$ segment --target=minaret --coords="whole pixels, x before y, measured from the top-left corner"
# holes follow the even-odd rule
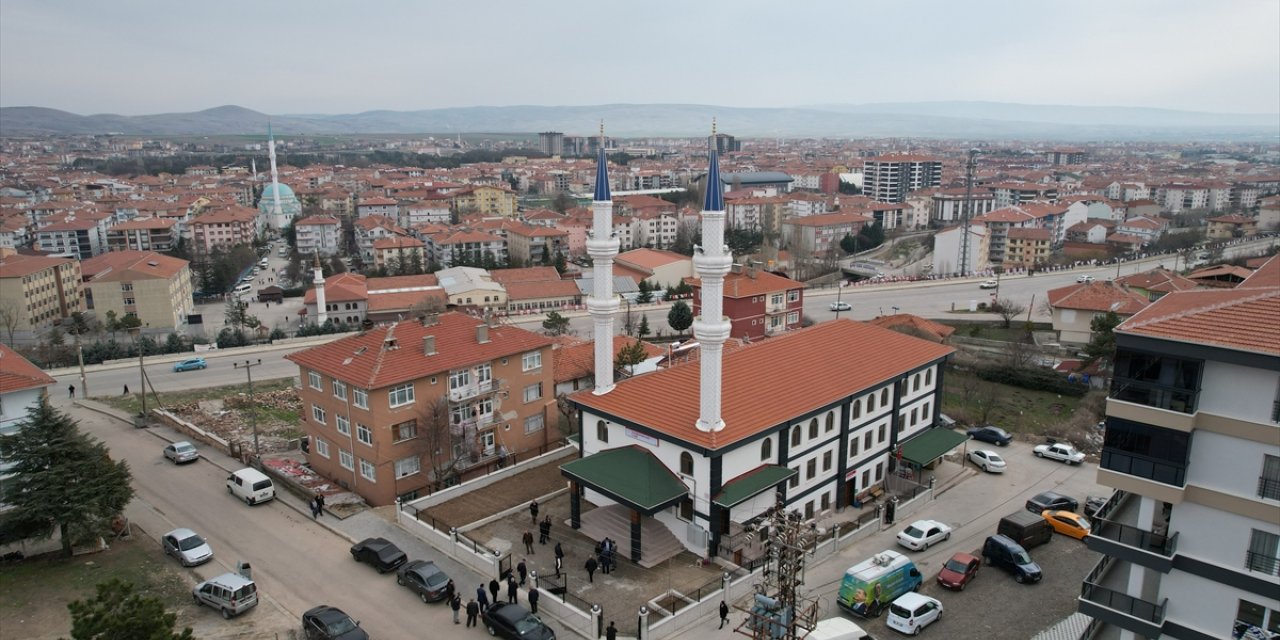
[[[590,238],[586,242],[587,251],[592,260],[593,290],[586,304],[593,321],[595,395],[602,395],[613,389],[614,357],[613,347],[614,327],[614,316],[619,308],[619,303],[614,294],[612,283],[614,258],[619,252],[619,240],[613,236],[613,213],[605,150],[604,125],[600,124],[600,147],[597,161],[596,182],[592,205],[593,225]]]
[[[318,250],[315,257],[313,284],[314,284],[316,293],[317,317],[317,325],[323,325],[327,319],[327,312],[324,287],[324,279]]]
[[[270,226],[277,229],[283,228],[284,224],[284,216],[280,203],[278,178],[274,137],[269,122],[269,152],[270,166],[273,189],[273,206],[271,216]]]
[[[714,146],[715,124],[713,119],[712,134],[709,145],[709,161],[702,217],[702,246],[695,247],[694,268],[701,281],[701,313],[692,325],[700,350],[700,416],[696,423],[697,429],[704,432],[714,432],[723,429],[724,425],[721,415],[722,356],[724,343],[731,333],[731,323],[722,314],[724,278],[731,268],[732,257],[724,243],[725,222],[726,218],[717,152]]]

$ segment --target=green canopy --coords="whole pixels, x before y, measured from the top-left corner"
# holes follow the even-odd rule
[[[735,478],[726,483],[718,494],[714,497],[713,502],[727,508],[733,507],[771,488],[788,479],[797,472],[787,467],[774,465],[762,465]]]
[[[942,428],[933,428],[918,435],[900,445],[902,453],[902,459],[918,466],[925,466],[966,441],[967,436],[950,429]]]
[[[560,465],[563,475],[649,516],[678,503],[688,496],[688,489],[681,480],[648,450],[638,446],[626,446],[603,451]]]

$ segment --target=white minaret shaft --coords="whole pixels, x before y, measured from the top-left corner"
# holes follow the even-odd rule
[[[280,202],[278,177],[275,146],[274,138],[269,125],[269,157],[273,191],[272,226],[279,229],[283,224],[283,214]]]
[[[596,186],[592,204],[592,215],[593,225],[590,238],[586,242],[587,253],[592,259],[593,286],[592,295],[588,298],[587,306],[593,321],[595,395],[608,393],[614,386],[614,354],[613,349],[614,317],[620,305],[613,292],[613,262],[619,251],[619,240],[612,234],[613,212],[604,145],[603,124],[601,124],[601,142],[597,161]]]
[[[724,241],[726,215],[717,153],[714,147],[714,130],[713,126],[702,218],[702,246],[695,249],[693,260],[695,271],[701,281],[700,315],[693,323],[694,334],[700,349],[700,416],[695,426],[702,432],[714,432],[723,429],[724,423],[721,415],[722,395],[722,363],[723,345],[730,335],[731,323],[723,316],[723,296],[724,280],[732,265],[732,257]]]
[[[319,259],[318,252],[315,261],[313,283],[315,287],[316,294],[317,316],[317,324],[322,325],[327,321],[327,312],[324,287],[324,279]]]

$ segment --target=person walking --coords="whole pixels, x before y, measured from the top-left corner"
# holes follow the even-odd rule
[[[616,640],[618,631],[613,621],[611,621],[606,629],[606,640]]]
[[[491,579],[489,583],[489,590],[492,596],[492,600],[495,604],[499,601],[498,596],[500,592],[501,587],[499,582],[495,579]]]
[[[537,614],[538,610],[539,591],[536,588],[529,590],[528,597],[531,613]]]
[[[539,544],[545,545],[549,539],[551,524],[550,516],[548,515],[539,525]]]
[[[489,605],[489,600],[488,595],[483,584],[481,584],[477,589],[477,595],[476,599],[480,608],[485,610]]]
[[[562,569],[563,563],[563,557],[557,556],[554,561],[556,572],[556,578],[560,577]]]
[[[728,621],[729,610],[728,606],[724,600],[722,600],[719,605],[720,625],[717,629],[722,629]]]
[[[316,499],[311,499],[308,503],[311,513],[313,517],[313,520],[317,519],[319,512],[319,508]]]
[[[539,505],[536,499],[535,499],[530,502],[529,509],[531,516],[531,520],[532,524],[537,525],[537,518],[539,510]]]
[[[512,604],[518,604],[518,585],[513,575],[509,575],[507,582],[507,590],[508,602]]]
[[[477,617],[480,611],[480,607],[475,599],[471,599],[466,606],[466,612],[467,616],[466,621],[466,627],[471,627],[476,626],[477,621]]]
[[[449,579],[446,585],[445,590],[445,600],[451,602],[454,598],[456,594],[456,589],[454,581],[451,579]]]
[[[595,557],[588,557],[588,558],[585,564],[585,568],[588,573],[589,578],[589,582],[593,583],[593,578],[595,570],[599,567]]]
[[[554,551],[555,557],[559,559],[564,558],[565,555],[562,546],[560,542],[555,543]]]
[[[325,504],[325,498],[323,493],[319,493],[316,497],[317,510],[319,515],[323,515]]]
[[[526,549],[526,553],[532,554],[535,553],[533,546],[533,535],[531,531],[526,530],[522,536],[522,540],[524,544]]]
[[[527,572],[527,568],[525,560],[524,561],[523,557],[517,566],[517,572],[519,576],[519,585],[524,586],[526,582]]]
[[[122,396],[128,396],[129,394],[129,388],[127,384],[123,384],[123,389]]]
[[[459,594],[454,594],[449,600],[449,604],[452,611],[453,624],[460,624],[460,611],[462,607],[461,598]]]
[[[68,386],[69,393],[69,397],[72,399],[76,398],[75,397],[75,392],[76,388],[73,384]]]

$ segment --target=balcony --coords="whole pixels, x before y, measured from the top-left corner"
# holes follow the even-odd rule
[[[1117,377],[1113,379],[1110,395],[1111,398],[1177,412],[1191,414],[1196,411],[1199,391],[1133,379]]]
[[[1100,468],[1171,486],[1179,491],[1185,487],[1186,465],[1180,465],[1118,450],[1104,447],[1099,465]]]
[[[1270,576],[1280,576],[1280,558],[1251,551],[1246,551],[1245,568],[1252,572],[1263,573]]]
[[[1257,494],[1259,498],[1274,500],[1280,500],[1280,479],[1274,478],[1269,478],[1265,476],[1260,476],[1258,480],[1258,485]]]
[[[497,421],[494,414],[486,414],[477,417],[455,422],[450,425],[450,433],[454,436],[464,436],[473,437],[476,432],[493,424]]]
[[[492,379],[487,381],[449,390],[449,400],[456,403],[466,401],[494,391],[498,386],[497,381]]]
[[[1127,584],[1130,571],[1141,569],[1123,561],[1104,555],[1082,583],[1078,604],[1078,611],[1107,623],[1149,638],[1161,637],[1167,599],[1163,599],[1158,603],[1128,594],[1123,589]],[[1158,580],[1147,579],[1143,594],[1153,598],[1158,592]]]
[[[1088,547],[1092,550],[1165,573],[1171,570],[1176,549],[1178,533],[1166,536],[1167,524],[1159,512],[1152,531],[1137,526],[1140,496],[1117,490],[1109,501],[1092,516],[1093,528],[1085,540]]]

